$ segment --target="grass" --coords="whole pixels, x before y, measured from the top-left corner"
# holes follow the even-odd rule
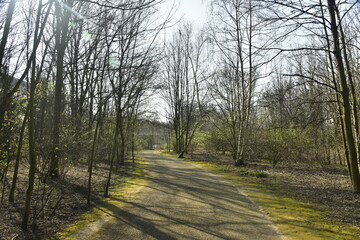
[[[325,216],[329,213],[316,207],[312,203],[301,202],[288,197],[278,187],[270,188],[263,184],[259,180],[254,181],[254,178],[263,178],[270,177],[267,173],[261,172],[251,173],[241,169],[231,169],[225,166],[218,165],[214,163],[192,161],[188,158],[181,159],[200,166],[213,173],[227,180],[241,189],[243,193],[253,200],[268,217],[272,220],[279,231],[285,239],[294,240],[346,240],[360,240],[360,228],[353,226],[329,219]],[[161,153],[167,156],[174,157],[174,155]]]
[[[264,178],[268,177],[268,174],[264,172],[253,172],[255,173],[250,173],[250,175],[255,177],[258,178]]]
[[[86,230],[90,227],[97,227],[91,225],[96,225],[97,222],[105,221],[106,213],[110,213],[114,211],[115,208],[121,208],[123,204],[119,199],[125,199],[133,195],[140,190],[146,183],[144,176],[146,175],[145,164],[144,160],[137,158],[136,165],[126,166],[124,170],[126,173],[125,177],[115,180],[114,179],[110,188],[110,197],[104,199],[89,211],[85,212],[78,218],[76,222],[66,227],[61,231],[50,237],[47,239],[56,240],[70,240],[77,239],[79,235],[84,235],[81,233],[91,232]]]

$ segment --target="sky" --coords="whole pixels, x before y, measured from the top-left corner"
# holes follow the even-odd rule
[[[202,26],[206,21],[207,2],[210,0],[179,0],[179,3],[178,16],[181,16],[191,22],[195,25]],[[172,0],[168,0],[166,1],[170,1]]]
[[[181,19],[192,23],[194,28],[195,29],[199,29],[206,23],[207,19],[207,8],[210,0],[164,0],[164,2],[161,11],[163,16],[167,16],[169,12],[174,4],[176,6],[177,10],[174,15],[172,20],[172,24],[174,24],[181,20]],[[166,120],[166,102],[158,96],[154,96],[150,102],[150,110],[156,111],[158,115],[158,120],[165,122]],[[178,27],[175,25],[171,28],[166,30],[166,36],[171,36],[172,32]]]
[[[194,27],[201,27],[205,24],[206,20],[207,6],[210,0],[164,0],[163,9],[164,13],[166,14],[171,8],[174,4],[177,8],[177,10],[175,14],[174,13],[174,18],[173,22],[177,22],[178,20],[183,19],[193,23]]]

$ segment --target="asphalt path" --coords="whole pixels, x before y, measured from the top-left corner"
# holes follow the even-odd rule
[[[140,156],[146,159],[148,172],[147,183],[136,195],[136,197],[124,201],[124,208],[111,209],[111,219],[104,223],[89,239],[124,239],[128,240],[133,239],[143,240],[148,239],[162,239],[166,240],[183,239],[193,239],[206,240],[210,239],[265,240],[276,240],[281,239],[273,225],[251,200],[244,195],[235,187],[223,179],[208,172],[202,168],[190,163],[160,155],[152,151],[147,151]]]

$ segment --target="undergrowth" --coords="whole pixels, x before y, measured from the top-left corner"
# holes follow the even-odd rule
[[[100,221],[107,215],[111,215],[111,213],[122,207],[122,202],[118,199],[126,199],[127,195],[128,196],[134,195],[132,193],[139,191],[145,184],[146,180],[144,178],[146,174],[145,165],[144,159],[136,158],[136,164],[127,166],[119,171],[123,172],[122,173],[122,178],[117,179],[112,182],[112,186],[110,188],[110,196],[96,203],[96,205],[91,210],[84,213],[78,218],[76,222],[70,225],[64,227],[63,230],[48,238],[52,240],[69,240],[78,239],[80,235],[81,237],[92,232],[87,228],[91,228],[91,224]]]

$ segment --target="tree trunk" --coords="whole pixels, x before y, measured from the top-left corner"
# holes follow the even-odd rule
[[[0,73],[4,73],[3,72],[3,64],[2,64],[5,52],[5,50],[8,38],[10,31],[10,27],[14,12],[17,0],[11,0],[7,11],[6,21],[4,27],[1,43],[0,41]],[[3,121],[0,121],[0,126],[2,122]],[[0,120],[4,120],[2,119],[0,119]],[[1,74],[0,75],[1,77]]]
[[[353,114],[350,101],[350,93],[347,81],[346,74],[344,66],[343,59],[341,52],[338,29],[336,18],[335,7],[335,0],[328,0],[328,7],[330,16],[331,24],[331,31],[333,36],[334,46],[333,54],[334,54],[337,64],[337,69],[338,71],[341,89],[342,90],[341,95],[343,101],[344,115],[344,124],[346,140],[349,152],[349,157],[351,173],[351,177],[353,186],[353,191],[359,194],[360,190],[360,177],[358,163],[358,155],[357,151],[356,142],[354,135],[352,120]]]
[[[132,162],[135,163],[135,120],[134,120],[132,128],[132,135],[131,148],[132,158]]]
[[[112,149],[111,154],[110,165],[109,172],[105,188],[104,196],[107,197],[109,196],[109,189],[111,181],[112,173],[114,164],[115,156],[117,152],[118,146],[119,125],[120,120],[118,115],[117,118],[115,126],[115,131],[114,136]]]
[[[89,166],[88,187],[87,204],[90,204],[91,190],[91,185],[92,175],[94,163],[94,159],[96,142],[97,137],[98,133],[99,125],[100,127],[101,116],[102,114],[100,109],[99,116],[99,118],[96,124],[95,131],[93,139],[93,141],[92,145],[90,158],[89,162]],[[101,104],[100,103],[100,108],[102,108]]]
[[[350,165],[349,154],[348,147],[346,141],[346,136],[345,131],[343,114],[342,105],[339,94],[336,93],[337,108],[339,116],[339,121],[341,128],[342,137],[344,149],[345,151],[345,155],[348,171],[351,180],[352,182],[352,175]],[[324,32],[325,32],[327,46],[330,68],[332,76],[332,79],[335,89],[338,90],[338,84],[336,80],[336,76],[335,69],[333,63],[333,59],[331,53],[331,47],[330,40],[326,24],[324,13],[322,0],[320,0],[321,10],[323,21]],[[342,164],[342,163],[340,154],[339,153],[340,165]]]
[[[29,162],[30,164],[28,182],[28,187],[26,192],[25,209],[23,218],[21,226],[22,229],[26,229],[27,227],[28,222],[30,214],[31,201],[34,185],[35,177],[36,163],[36,159],[35,144],[34,135],[35,119],[34,98],[35,90],[36,86],[35,79],[32,79],[31,84],[30,96],[29,101],[29,125],[28,129],[29,137]]]
[[[57,18],[56,41],[57,56],[56,63],[56,69],[55,92],[54,108],[53,129],[53,134],[52,138],[53,142],[51,158],[50,163],[49,175],[53,178],[59,178],[59,166],[60,144],[60,122],[62,110],[62,94],[64,66],[64,60],[65,52],[67,44],[67,39],[68,27],[71,14],[71,11],[67,9],[63,9],[65,16],[60,16],[61,12],[61,7],[59,3],[56,4],[57,12]],[[74,1],[70,0],[65,3],[70,8],[72,8],[72,2]]]
[[[120,138],[121,142],[120,147],[120,154],[119,159],[120,157],[119,162],[120,166],[123,166],[125,163],[125,153],[126,149],[125,134],[124,130],[123,121],[121,121],[120,127],[119,131],[120,129]]]
[[[3,67],[3,60],[5,52],[5,50],[8,38],[10,31],[10,27],[14,12],[16,3],[16,0],[11,0],[7,11],[6,21],[4,27],[3,33],[0,44],[0,81],[5,81],[5,80],[1,78],[6,78],[6,72],[4,68]],[[4,121],[7,108],[9,104],[8,98],[7,95],[7,91],[4,91],[2,100],[1,98],[0,101],[0,131],[1,131]],[[12,79],[9,80],[12,81]]]
[[[29,111],[29,124],[28,128],[29,140],[29,165],[30,163],[28,182],[28,187],[26,193],[25,208],[22,222],[21,229],[26,229],[27,227],[30,215],[31,203],[35,179],[36,161],[35,138],[34,133],[35,135],[35,102],[34,104],[35,99],[35,95],[37,83],[36,72],[36,56],[32,60],[32,67],[30,88],[29,101],[28,105]],[[38,33],[41,14],[42,5],[42,1],[40,0],[39,5],[35,31],[35,39]]]
[[[29,112],[29,104],[26,109],[26,112],[23,121],[20,133],[18,145],[17,152],[14,169],[11,187],[9,195],[9,202],[13,202],[14,200],[14,196],[17,183],[17,179],[19,166],[21,158],[21,153],[23,142],[23,140],[26,124]]]

